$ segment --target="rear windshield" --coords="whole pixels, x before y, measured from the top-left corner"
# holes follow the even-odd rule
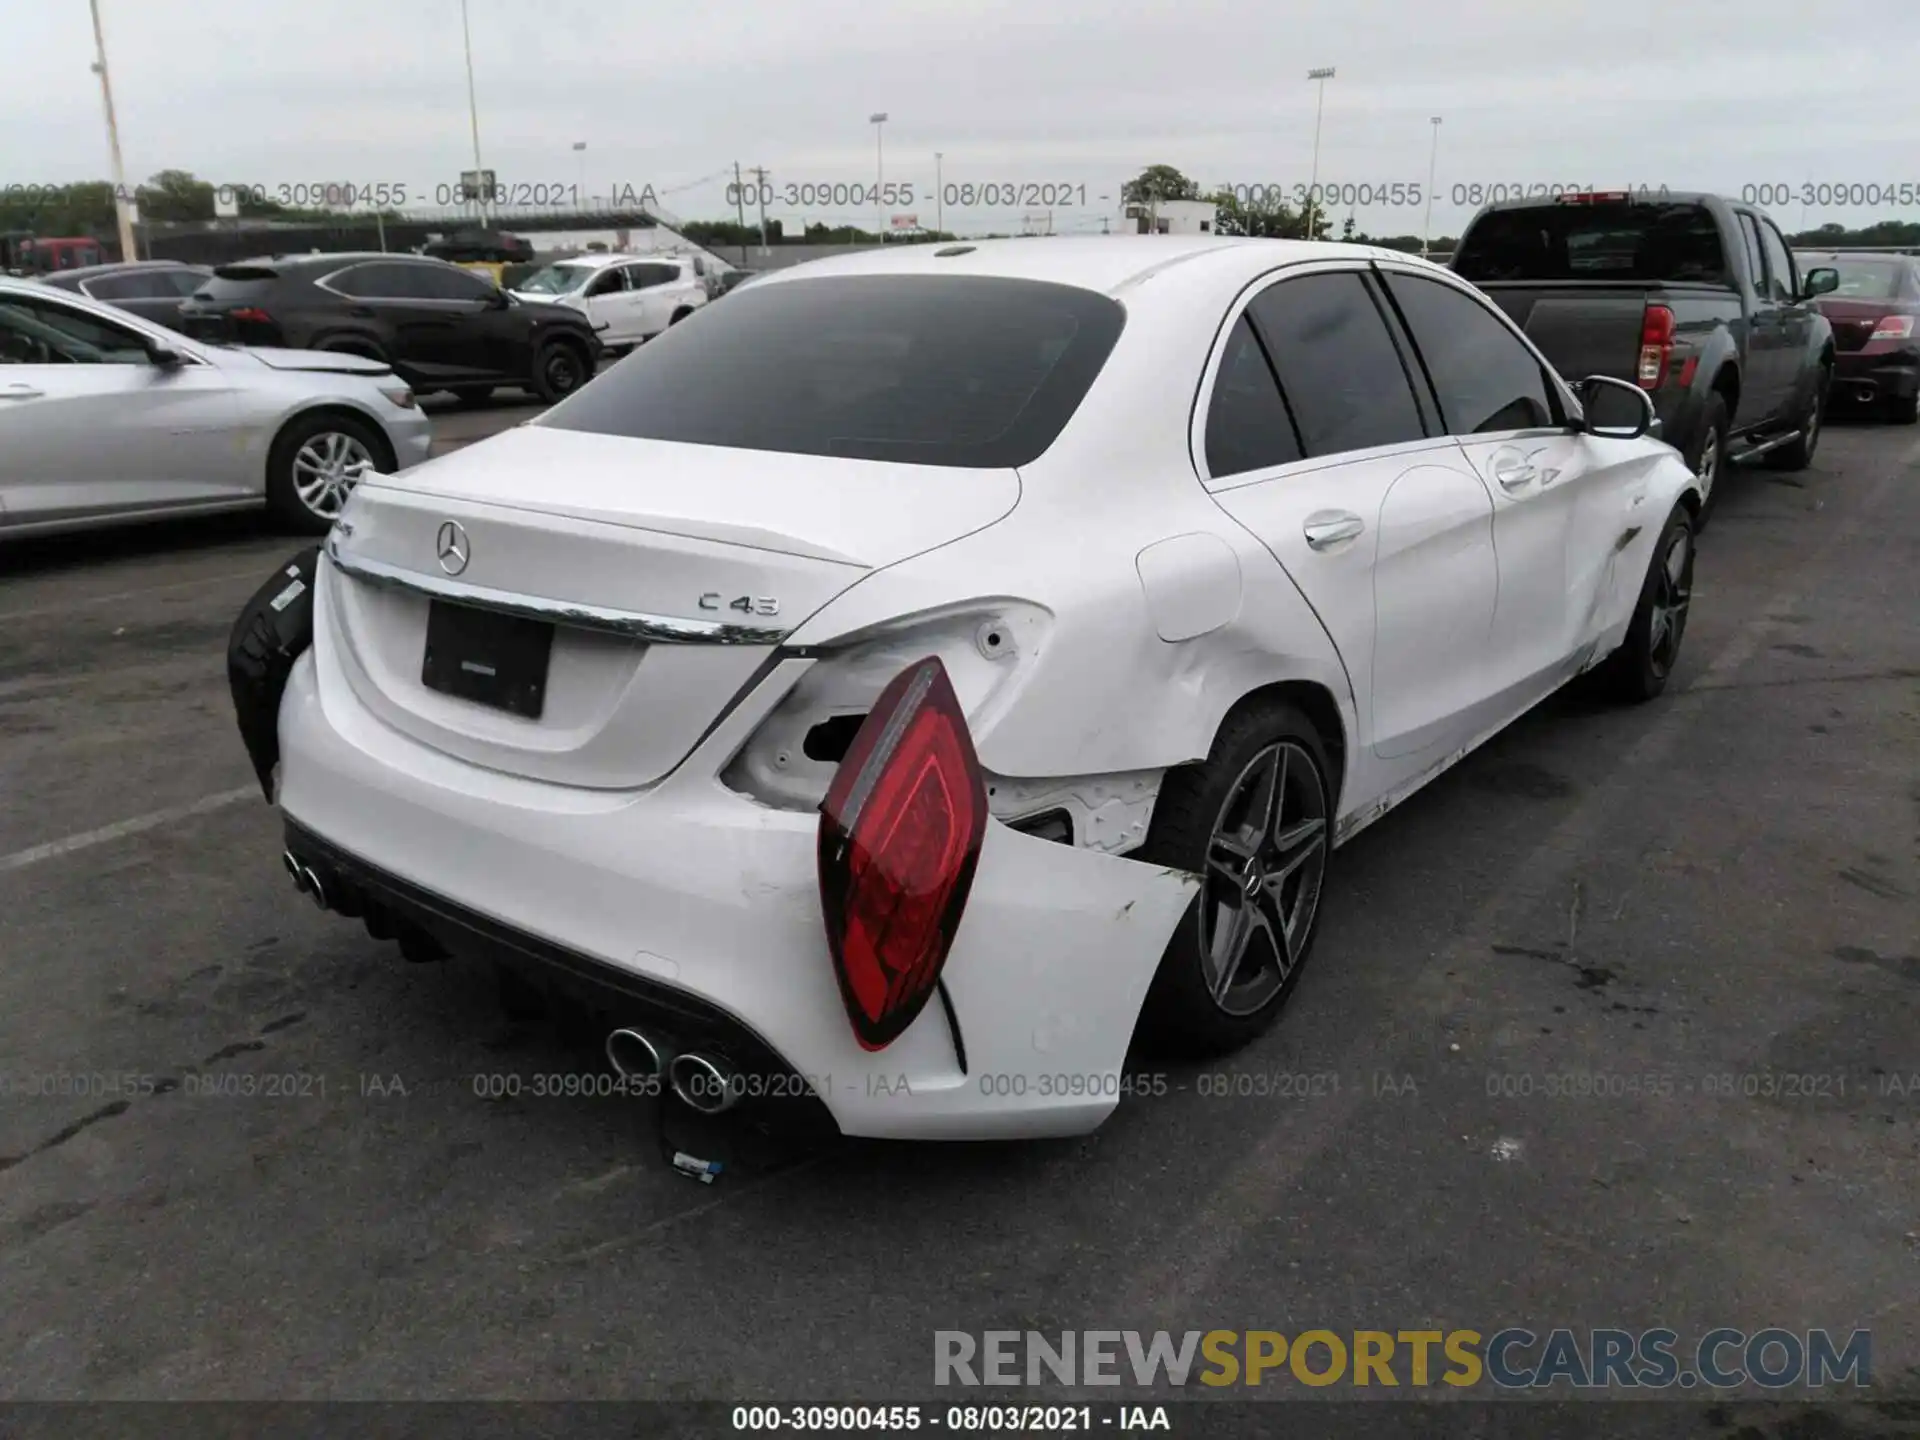
[[[220,302],[248,300],[259,297],[269,289],[278,278],[277,272],[262,267],[240,266],[224,266],[216,269],[194,292],[197,298]]]
[[[1813,260],[1812,266],[1837,269],[1839,276],[1839,287],[1830,294],[1830,298],[1841,299],[1881,300],[1896,298],[1899,294],[1905,266],[1903,262],[1880,260],[1857,260],[1837,257]]]
[[[1728,282],[1729,276],[1717,226],[1705,207],[1692,204],[1619,203],[1588,205],[1557,205],[1490,211],[1473,224],[1461,243],[1451,268],[1468,280],[1478,281],[1616,280],[1638,282]]]
[[[1123,328],[1124,312],[1116,302],[1089,290],[1041,282],[976,276],[886,275],[801,279],[754,285],[668,330],[535,423],[576,431],[756,450],[970,468],[1002,468],[1030,463],[1051,445],[1090,388]]]

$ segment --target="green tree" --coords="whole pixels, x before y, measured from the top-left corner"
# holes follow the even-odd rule
[[[1174,166],[1163,164],[1148,165],[1139,175],[1122,186],[1121,197],[1125,204],[1148,205],[1157,202],[1200,199],[1200,186]]]
[[[155,174],[134,191],[142,222],[163,223],[182,223],[214,219],[215,186],[184,170],[166,169]]]
[[[1216,208],[1214,231],[1222,235],[1294,239],[1305,238],[1305,215],[1294,210],[1278,197],[1277,190],[1262,192],[1257,190],[1239,198],[1231,190],[1223,189],[1208,199]],[[1316,238],[1324,239],[1329,234],[1325,214],[1315,213]]]

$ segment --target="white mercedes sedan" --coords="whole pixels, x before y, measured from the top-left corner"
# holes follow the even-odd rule
[[[40,282],[0,278],[0,540],[132,521],[264,507],[286,528],[321,535],[333,523],[354,484],[370,473],[396,471],[428,457],[432,427],[408,387],[385,363],[337,353],[223,346],[196,341],[131,313]]]
[[[1275,1023],[1307,964],[1338,847],[1582,671],[1630,702],[1659,695],[1677,662],[1692,586],[1695,483],[1635,387],[1602,378],[1569,387],[1495,307],[1440,268],[1380,248],[1208,237],[1059,238],[890,248],[771,274],[630,357],[536,421],[400,475],[364,478],[319,555],[276,576],[237,630],[236,692],[253,762],[285,818],[285,863],[300,890],[422,956],[490,958],[528,987],[593,997],[621,1084],[665,1089],[701,1109],[798,1096],[849,1135],[942,1138],[1064,1135],[1094,1129],[1132,1087],[1123,1065],[1135,1035],[1196,1055],[1241,1047]]]

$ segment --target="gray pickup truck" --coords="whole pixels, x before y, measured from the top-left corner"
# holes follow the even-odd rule
[[[1818,267],[1802,275],[1777,225],[1753,207],[1710,195],[1618,191],[1499,203],[1484,208],[1470,222],[1451,261],[1453,270],[1482,290],[1520,326],[1561,374],[1613,376],[1649,391],[1664,439],[1680,451],[1699,477],[1705,517],[1726,464],[1761,458],[1778,469],[1804,469],[1814,453],[1835,360],[1831,325],[1810,302],[1838,285],[1836,270]]]

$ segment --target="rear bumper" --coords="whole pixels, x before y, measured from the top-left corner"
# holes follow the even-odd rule
[[[670,777],[643,792],[589,791],[507,776],[448,757],[390,729],[358,704],[323,635],[293,670],[280,711],[281,788],[290,850],[324,876],[329,868],[426,927],[452,951],[506,959],[600,994],[614,1018],[689,1032],[723,1050],[749,1078],[747,1093],[776,1093],[791,1075],[804,1078],[843,1133],[873,1137],[975,1139],[1077,1134],[1096,1128],[1118,1103],[1125,1054],[1150,978],[1198,883],[1195,876],[1033,838],[992,823],[945,976],[960,1042],[938,1002],[885,1051],[861,1051],[847,1020],[825,942],[815,870],[816,816],[764,807],[722,786],[714,776],[788,684],[775,676],[722,723]]]
[[[1905,349],[1897,351],[1867,352],[1847,352],[1836,355],[1832,385],[1832,399],[1839,402],[1874,403],[1887,400],[1908,399],[1920,392],[1920,350]]]

